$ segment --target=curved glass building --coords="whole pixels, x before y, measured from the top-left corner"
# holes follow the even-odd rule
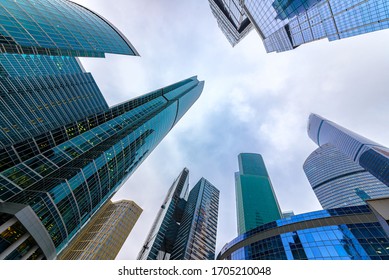
[[[275,221],[256,228],[236,238],[224,246],[216,259],[223,260],[385,260],[389,259],[389,228],[388,223],[389,217],[388,212],[389,198],[369,201],[367,205],[331,209],[302,214]]]
[[[359,165],[370,173],[384,184],[389,186],[389,149],[364,137],[357,134],[330,121],[315,114],[311,114],[309,118],[308,127],[308,135],[317,145],[322,146],[326,144],[330,144],[352,161]]]
[[[389,196],[389,188],[363,168],[330,144],[324,144],[313,152],[307,159],[303,166],[304,171],[320,203],[324,209],[349,206],[364,205],[366,200],[385,196]]]
[[[1,21],[0,32],[0,53],[33,54],[68,56],[88,56],[103,57],[105,53],[110,53],[132,55],[138,55],[136,50],[125,36],[115,27],[108,21],[96,13],[78,4],[65,0],[21,0],[17,1],[2,1],[0,4],[0,17]]]

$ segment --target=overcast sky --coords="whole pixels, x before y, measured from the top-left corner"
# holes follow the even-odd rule
[[[112,200],[131,199],[143,208],[143,212],[116,259],[135,259],[142,246],[169,187],[184,167],[189,168],[191,188],[203,176],[220,190],[219,218],[216,255],[223,245],[236,237],[236,223],[234,181],[234,174],[238,169],[237,154],[244,152],[262,153],[282,210],[292,210],[297,214],[321,209],[301,167],[308,155],[318,147],[307,137],[306,126],[309,114],[314,112],[385,146],[389,146],[389,53],[389,29],[333,42],[323,40],[303,45],[293,51],[267,54],[259,37],[254,30],[233,49],[218,27],[207,0],[117,0],[113,2],[104,0],[76,0],[81,4],[102,15],[122,31],[140,53],[141,57],[109,55],[105,58],[85,58],[82,62],[87,71],[92,73],[103,94],[111,106],[194,75],[205,82],[205,88],[200,98],[125,184]]]

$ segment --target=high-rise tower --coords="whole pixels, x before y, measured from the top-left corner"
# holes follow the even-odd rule
[[[214,187],[210,182],[202,177],[188,194],[189,181],[189,170],[184,168],[169,190],[167,195],[160,209],[147,238],[138,256],[138,259],[159,260],[167,260],[171,259],[180,260],[211,260],[215,258],[215,252],[217,229],[219,194],[219,190]]]
[[[326,38],[330,41],[341,39],[388,28],[389,26],[387,22],[389,17],[386,11],[389,9],[389,2],[378,0],[356,0],[350,1],[336,0],[240,0],[238,6],[244,15],[256,30],[263,42],[267,52],[279,52],[292,50],[302,44]],[[226,32],[220,22],[229,22],[229,13],[216,13],[214,12],[220,27],[229,40],[229,34],[232,32]],[[220,10],[227,10],[231,1],[223,1],[209,0],[212,8],[215,2],[219,2]]]
[[[138,255],[137,259],[162,260],[170,259],[170,258],[182,218],[188,196],[189,186],[189,169],[184,168],[172,185],[168,191],[165,199],[162,204],[142,249]]]
[[[325,144],[312,152],[303,165],[304,171],[320,203],[324,209],[361,205],[366,204],[366,200],[387,196],[389,196],[389,187],[380,181],[365,169],[349,158],[335,147],[330,144]]]
[[[123,244],[132,230],[143,210],[133,201],[123,200],[112,203],[109,199],[92,218],[91,220],[72,241],[69,245],[57,258],[61,260],[114,260],[122,247]]]
[[[34,225],[46,232],[44,243],[49,247],[44,254],[47,258],[52,258],[63,249],[80,229],[105,201],[112,197],[125,181],[143,161],[197,99],[201,93],[204,84],[193,77],[134,99],[93,115],[50,132],[51,140],[47,149],[43,154],[36,146],[37,153],[29,159],[0,172],[0,198],[3,202],[0,206],[0,212],[17,217],[21,211],[37,221]],[[22,232],[29,231],[29,225],[19,220],[25,228]],[[13,244],[16,237],[10,234],[9,246]],[[34,235],[36,242],[43,237]],[[5,224],[9,222],[8,216],[4,218]],[[10,247],[8,256],[14,251]],[[54,134],[62,137],[54,138]],[[22,253],[16,256],[22,257]],[[7,228],[12,231],[12,227]]]
[[[334,147],[346,157],[360,166],[387,186],[389,187],[389,149],[334,123],[315,114],[311,114],[309,118],[308,127],[308,135],[317,145],[321,147],[326,144],[328,144]]]
[[[281,218],[281,212],[267,171],[261,155],[250,153],[243,153],[238,155],[239,165],[239,172],[235,172],[235,185],[236,199],[237,215],[238,235],[242,234],[252,229],[264,224]]]
[[[39,0],[33,1],[22,0],[18,1],[3,1],[0,5],[0,94],[0,195],[0,259],[54,259],[95,214],[114,194],[200,96],[204,84],[193,77],[109,108],[90,74],[86,73],[75,56],[92,56],[103,57],[105,53],[138,55],[130,42],[107,20],[82,6],[66,0]]]
[[[204,178],[201,178],[190,192],[181,223],[174,246],[171,259],[176,260],[215,260],[215,253],[217,230],[219,195],[219,190]]]

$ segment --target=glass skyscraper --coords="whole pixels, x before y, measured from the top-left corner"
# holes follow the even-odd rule
[[[217,229],[219,194],[219,190],[214,187],[210,182],[202,177],[188,194],[189,181],[189,170],[185,168],[171,186],[154,222],[149,234],[138,256],[138,259],[159,260],[211,260],[215,259],[215,252]]]
[[[389,187],[380,181],[359,165],[350,159],[335,147],[330,144],[324,144],[313,152],[306,160],[303,167],[306,175],[320,203],[324,209],[350,206],[363,205],[369,199],[389,196]]]
[[[218,260],[389,260],[389,216],[387,210],[389,206],[389,198],[368,201],[367,205],[347,207],[317,211],[298,215],[268,223],[242,234],[224,246],[218,256]]]
[[[328,144],[334,147],[346,157],[360,166],[384,184],[389,187],[389,149],[364,137],[357,134],[315,114],[311,114],[309,118],[308,127],[308,136],[320,147],[326,144]]]
[[[265,48],[267,52],[279,52],[292,50],[302,44],[326,38],[330,41],[341,39],[388,28],[389,28],[389,5],[388,1],[376,0],[352,0],[348,1],[340,0],[244,0],[239,2],[244,13],[256,30],[263,41]],[[223,32],[227,35],[222,27]]]
[[[2,24],[0,28],[0,215],[0,259],[54,259],[86,224],[102,205],[108,201],[200,96],[204,83],[192,77],[109,108],[90,74],[86,73],[75,56],[102,56],[106,53],[137,55],[136,51],[125,37],[109,22],[95,13],[77,4],[63,0],[40,0],[32,1],[23,0],[19,1],[4,1],[0,3],[0,17]]]
[[[30,158],[2,171],[0,176],[2,208],[0,212],[15,216],[21,209],[28,208],[31,215],[40,222],[42,229],[46,230],[49,238],[46,242],[50,245],[51,255],[60,252],[103,203],[111,197],[164,137],[197,99],[201,93],[204,84],[193,77],[134,99],[60,128],[49,132],[46,150],[42,152],[35,146],[36,154]],[[4,238],[5,245],[12,241]]]
[[[282,216],[278,202],[275,194],[266,168],[262,156],[258,154],[248,153],[243,153],[238,155],[239,167],[239,172],[235,172],[235,187],[236,197],[237,219],[238,235],[242,234],[252,229],[264,224],[281,218]]]
[[[181,221],[188,196],[189,186],[189,170],[185,167],[169,189],[165,199],[164,200],[142,248],[138,255],[137,259],[160,260],[166,260],[170,259],[173,248]]]
[[[232,46],[234,46],[250,32],[253,27],[252,24],[243,11],[243,7],[240,0],[209,0],[210,7],[217,21],[220,28]]]

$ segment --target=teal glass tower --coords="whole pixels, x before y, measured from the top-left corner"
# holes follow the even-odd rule
[[[57,132],[51,131],[51,136],[62,135],[56,139],[52,138],[46,151],[1,172],[0,179],[0,198],[2,202],[0,212],[9,215],[17,216],[20,211],[28,211],[27,215],[36,220],[35,226],[40,225],[40,230],[45,232],[46,252],[42,252],[48,258],[52,258],[62,250],[89,219],[107,200],[111,198],[125,181],[143,161],[197,99],[202,91],[203,83],[193,77],[134,99],[60,128]],[[10,245],[4,249],[9,253],[5,258],[18,258],[24,256],[21,252],[13,254]],[[30,226],[21,222],[24,228],[21,232],[29,232]],[[8,223],[11,218],[4,218],[4,223]],[[34,239],[41,240],[37,233]],[[4,239],[5,244],[12,241]]]
[[[262,40],[267,52],[280,52],[292,50],[303,44],[326,38],[330,41],[333,41],[389,28],[388,19],[389,2],[380,0],[352,0],[348,1],[340,0],[242,0],[235,5],[241,13],[243,17],[248,19],[249,25],[253,26]],[[230,15],[227,13],[214,14],[216,18],[222,31],[231,43],[230,39],[239,29],[240,25],[234,25]],[[209,0],[212,10],[215,2],[219,4],[221,12],[231,7],[231,1],[216,0]],[[228,22],[230,26],[235,26],[235,28],[226,28],[219,22]]]
[[[86,8],[66,0],[21,0],[17,1],[1,1],[0,6],[0,144],[0,259],[55,259],[105,202],[110,199],[136,169],[175,125],[200,96],[204,83],[192,77],[109,108],[90,73],[86,73],[76,56],[90,56],[103,57],[105,53],[137,55],[136,51],[127,39],[107,20]]]
[[[282,216],[278,202],[276,197],[266,168],[262,157],[260,154],[248,153],[243,153],[238,155],[239,167],[239,172],[235,172],[235,184],[238,234],[240,235],[250,230],[266,223],[274,221],[281,218]]]

